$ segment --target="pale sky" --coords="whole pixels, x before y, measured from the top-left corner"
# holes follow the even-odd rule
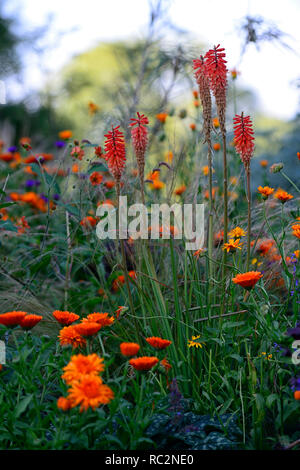
[[[237,29],[240,19],[247,14],[261,16],[276,24],[278,28],[289,35],[285,40],[295,51],[290,51],[278,45],[264,43],[258,52],[254,45],[250,45],[239,67],[241,73],[240,84],[255,91],[258,97],[258,105],[264,113],[280,118],[288,119],[293,117],[299,108],[299,92],[293,83],[300,75],[300,0],[172,0],[169,9],[169,17],[175,25],[191,33],[192,38],[204,41],[210,47],[219,43],[226,48],[229,69],[234,67],[238,64],[241,43]],[[52,12],[55,16],[53,31],[67,31],[78,28],[62,38],[60,45],[47,55],[46,65],[49,72],[58,71],[72,56],[92,47],[100,41],[108,41],[142,36],[148,20],[149,5],[147,0],[10,0],[6,8],[7,12],[19,9],[27,29],[43,25],[48,15]],[[27,69],[25,87],[40,88],[48,76],[34,59]],[[14,95],[21,94],[23,85],[13,89]]]

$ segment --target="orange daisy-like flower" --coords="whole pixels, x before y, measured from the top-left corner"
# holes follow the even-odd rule
[[[168,114],[164,112],[162,112],[158,114],[157,113],[156,117],[160,122],[164,124],[166,120],[166,119],[168,116]]]
[[[103,178],[102,174],[96,171],[91,174],[89,179],[90,179],[91,184],[94,186],[98,185],[102,182]]]
[[[20,322],[20,325],[23,329],[28,330],[32,329],[36,324],[40,322],[43,318],[42,316],[33,314],[29,314],[24,317],[23,318]]]
[[[194,123],[190,123],[189,126],[192,131],[195,131],[196,129],[196,124]]]
[[[298,390],[294,392],[294,397],[296,400],[300,400],[300,390]]]
[[[58,133],[59,137],[60,138],[64,140],[70,139],[72,136],[72,131],[68,130],[64,130]]]
[[[223,243],[224,233],[223,229],[222,231],[220,231],[215,234],[214,235],[214,244],[217,246],[222,243]]]
[[[237,226],[228,233],[228,237],[230,238],[239,239],[244,236],[246,236],[246,231],[245,231],[241,228]]]
[[[76,314],[72,312],[66,311],[62,311],[56,310],[52,314],[57,321],[62,325],[64,325],[68,326],[80,318],[79,315]]]
[[[238,249],[240,249],[241,251],[242,245],[241,243],[240,245],[240,239],[235,239],[237,240],[231,239],[229,239],[229,242],[225,243],[224,242],[223,248],[224,252],[226,249],[227,253],[229,252],[233,253]]]
[[[186,190],[186,185],[182,184],[182,185],[175,189],[174,192],[175,195],[179,195],[179,196],[183,194]]]
[[[0,314],[0,324],[11,327],[18,326],[22,320],[26,315],[26,312],[20,311],[10,311],[12,312],[7,312],[3,314]]]
[[[98,220],[97,218],[90,216],[86,216],[81,220],[80,225],[87,229],[89,229],[93,227],[97,224]]]
[[[292,227],[293,229],[293,233],[292,231],[293,236],[294,236],[299,239],[300,239],[300,225],[293,225]]]
[[[258,244],[260,245],[257,246],[257,250],[261,256],[266,256],[275,244],[274,240],[270,240],[272,239],[268,240],[265,240]]]
[[[65,327],[60,331],[59,337],[60,343],[63,346],[67,346],[71,345],[73,348],[82,347],[86,345],[86,340],[82,336],[82,335],[78,333],[73,325]]]
[[[266,168],[268,165],[268,160],[261,160],[260,163],[261,167]]]
[[[157,357],[143,356],[145,357],[135,358],[130,360],[129,362],[132,367],[137,370],[144,371],[150,370],[152,368],[160,361]]]
[[[83,336],[92,336],[96,334],[101,328],[102,327],[101,324],[94,322],[86,320],[81,323],[74,325],[74,327],[77,332],[78,333]]]
[[[103,384],[101,378],[97,376],[90,375],[82,378],[82,380],[73,382],[71,388],[70,387],[68,398],[72,401],[72,408],[80,404],[80,412],[85,411],[89,408],[95,409],[100,405],[104,404],[108,404],[114,397],[114,393],[109,386]]]
[[[82,320],[84,321],[88,320],[88,321],[97,323],[101,325],[101,327],[108,326],[109,326],[114,322],[114,318],[113,316],[109,317],[109,313],[104,313],[94,312],[96,313],[89,314],[86,319]]]
[[[105,185],[107,189],[111,189],[115,187],[115,183],[116,185],[115,181],[111,180],[107,181],[103,184]]]
[[[67,398],[63,397],[59,397],[57,401],[57,407],[63,411],[65,411],[69,410],[72,406],[72,405],[71,401]]]
[[[293,199],[294,196],[283,190],[279,188],[275,193],[274,196],[276,199],[280,200],[282,204],[283,204],[292,199]]]
[[[153,347],[160,350],[167,348],[172,342],[168,340],[163,339],[158,337],[149,337],[147,338],[146,339],[147,343],[151,345]]]
[[[219,151],[221,148],[221,144],[219,143],[215,143],[213,144],[213,148],[215,151]]]
[[[251,290],[262,276],[263,276],[261,272],[255,271],[252,271],[236,275],[237,276],[231,280],[235,283],[239,285],[248,290]]]
[[[90,375],[97,375],[101,372],[103,372],[105,367],[103,362],[103,358],[101,358],[96,354],[90,354],[86,356],[80,354],[76,355],[73,355],[68,365],[63,368],[64,372],[62,378],[67,384],[71,384],[75,380],[82,380],[85,376]]]
[[[265,200],[268,199],[269,196],[274,193],[274,188],[273,188],[266,186],[265,187],[259,186],[258,188],[258,192],[263,196],[261,197]]]
[[[130,357],[131,356],[133,356],[137,354],[140,348],[140,346],[136,343],[124,342],[120,344],[120,350],[122,355]]]
[[[214,118],[213,119],[213,126],[216,128],[220,127],[219,119],[216,117]]]

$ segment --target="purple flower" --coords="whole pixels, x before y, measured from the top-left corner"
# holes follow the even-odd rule
[[[63,141],[57,141],[56,140],[55,145],[58,149],[62,148],[67,144]]]
[[[60,195],[58,194],[54,194],[53,196],[53,200],[59,201],[58,200],[60,199]]]
[[[11,146],[8,148],[8,152],[9,152],[13,153],[17,151],[17,147],[15,146]]]
[[[40,181],[38,180],[34,180],[31,179],[27,180],[25,184],[26,188],[30,188],[39,186],[40,185]]]

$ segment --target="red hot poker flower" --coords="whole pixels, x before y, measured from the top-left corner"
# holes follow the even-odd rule
[[[202,105],[203,109],[204,127],[205,140],[210,146],[210,135],[212,115],[212,107],[210,90],[209,85],[209,77],[208,77],[204,61],[204,57],[200,55],[200,58],[193,61],[194,74],[199,87],[199,92]]]
[[[220,126],[222,133],[225,133],[225,122],[226,100],[227,76],[227,71],[225,56],[225,49],[220,47],[219,45],[208,51],[205,56],[205,64],[206,72],[209,77],[210,87],[215,97],[216,101]]]
[[[108,132],[105,136],[107,140],[105,142],[105,158],[108,164],[109,170],[117,182],[119,182],[125,167],[126,158],[124,137],[123,133],[119,129],[120,126],[113,127],[112,125],[112,130]]]
[[[250,116],[244,116],[243,111],[240,115],[235,115],[233,120],[234,126],[234,140],[235,148],[245,166],[249,165],[251,157],[253,156],[254,148],[254,133],[252,123]]]
[[[135,153],[138,165],[139,173],[141,179],[144,180],[144,176],[145,154],[148,141],[148,131],[146,126],[149,122],[148,118],[143,114],[137,113],[138,118],[131,118],[131,124],[130,122],[131,130],[131,134],[133,146]]]

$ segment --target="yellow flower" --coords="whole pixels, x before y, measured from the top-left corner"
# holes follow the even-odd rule
[[[190,349],[190,347],[194,347],[198,348],[198,347],[202,348],[205,343],[203,342],[197,341],[200,337],[200,335],[196,336],[192,336],[192,338],[190,341],[189,339],[187,344]]]
[[[228,233],[228,237],[231,238],[236,238],[234,239],[240,238],[246,235],[246,232],[241,228],[237,226],[237,227],[232,230]]]
[[[232,238],[231,240],[230,238],[228,243],[224,243],[223,248],[224,252],[226,249],[227,253],[230,252],[234,253],[237,249],[241,249],[242,245],[241,243],[240,245],[240,240],[239,238],[235,240]]]

